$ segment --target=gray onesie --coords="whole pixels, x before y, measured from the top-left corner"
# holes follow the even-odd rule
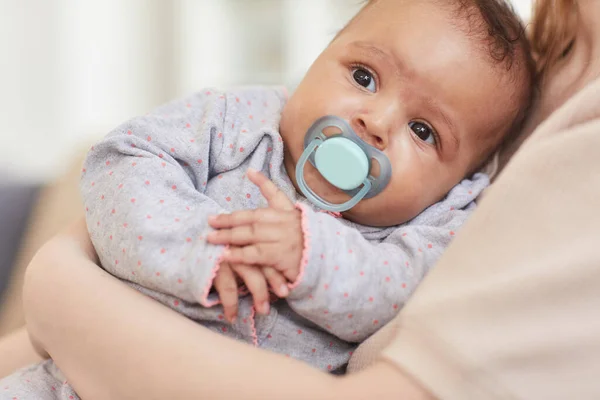
[[[393,318],[441,254],[474,207],[474,199],[488,184],[487,176],[479,174],[456,185],[444,200],[429,207],[414,219],[400,226],[377,228],[356,224],[332,214],[320,211],[296,192],[283,166],[284,145],[278,131],[279,118],[286,98],[283,90],[275,88],[249,88],[225,92],[210,89],[160,107],[148,115],[136,118],[120,126],[91,149],[83,169],[81,184],[89,232],[104,269],[144,293],[212,330],[248,343],[302,360],[325,371],[341,372],[356,346]],[[302,210],[304,242],[302,273],[287,299],[275,301],[268,316],[256,315],[250,295],[241,295],[237,321],[234,326],[226,322],[217,295],[212,286],[223,247],[206,243],[208,215],[267,206],[258,189],[244,176],[249,167],[259,170],[275,183]],[[45,389],[63,382],[51,380],[59,373],[47,363],[22,371],[10,384],[28,379],[28,393],[43,373],[47,373]]]

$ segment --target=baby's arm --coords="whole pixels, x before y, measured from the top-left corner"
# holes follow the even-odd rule
[[[203,194],[216,156],[220,150],[215,143],[218,132],[214,129],[206,129],[205,124],[219,125],[210,107],[217,107],[218,101],[203,95],[197,95],[187,100],[170,104],[147,116],[136,118],[113,131],[90,151],[84,166],[81,187],[90,235],[103,267],[112,274],[150,289],[173,295],[190,302],[198,302],[207,307],[211,302],[207,297],[223,246],[208,245],[204,239],[208,231],[207,215],[224,212],[218,204]],[[200,135],[203,130],[208,134]]]
[[[325,213],[316,212],[303,205],[293,206],[273,184],[260,174],[252,172],[247,176],[257,185],[269,203],[269,208],[249,211],[241,211],[211,219],[211,225],[218,230],[209,235],[209,242],[242,246],[225,254],[226,261],[272,266],[293,282],[291,292],[287,299],[291,307],[298,313],[344,340],[359,342],[365,339],[397,314],[417,285],[435,262],[469,214],[473,199],[487,184],[487,178],[482,176],[475,181],[466,181],[454,188],[445,200],[429,208],[408,224],[393,231],[380,243],[369,242],[358,230]]]
[[[302,206],[304,233],[306,243],[304,252],[307,262],[296,286],[287,299],[290,305],[295,311],[346,341],[359,342],[364,340],[392,319],[404,305],[417,286],[437,260],[468,216],[473,206],[472,200],[488,183],[487,177],[479,174],[474,181],[465,181],[454,188],[445,200],[429,208],[408,224],[396,229],[381,243],[368,242],[361,233],[329,215],[312,211]]]
[[[289,304],[296,312],[346,341],[359,342],[364,340],[392,319],[397,314],[429,269],[435,262],[449,241],[453,232],[445,227],[407,226],[395,231],[382,243],[376,244],[369,242],[355,229],[349,227],[329,215],[314,212],[302,206],[306,244],[305,257],[308,261],[299,275],[299,280],[287,299]]]
[[[264,265],[271,265],[289,279],[291,292],[287,298],[290,305],[296,312],[346,341],[362,341],[384,324],[393,318],[439,253],[438,245],[445,234],[450,235],[445,229],[427,229],[426,235],[419,231],[422,227],[410,227],[393,233],[384,243],[371,244],[357,230],[347,226],[328,214],[317,213],[299,204],[296,210],[290,202],[291,209],[279,210],[272,208],[238,212],[211,219],[212,226],[219,229],[209,235],[208,240],[213,243],[240,245],[239,249],[232,249],[224,255],[225,261]],[[426,246],[428,239],[437,244],[435,248]]]

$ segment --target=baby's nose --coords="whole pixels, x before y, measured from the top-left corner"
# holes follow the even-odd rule
[[[384,150],[387,146],[389,137],[388,134],[389,128],[384,121],[377,121],[377,118],[366,116],[356,116],[352,122],[353,128],[360,138],[370,145],[380,150]]]

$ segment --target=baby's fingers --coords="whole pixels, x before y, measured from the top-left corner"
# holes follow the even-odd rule
[[[223,253],[224,260],[233,264],[257,265],[274,268],[290,281],[294,281],[297,277],[298,272],[288,267],[290,262],[284,262],[289,254],[286,249],[282,249],[282,246],[278,243],[260,243],[242,247],[231,247]]]
[[[252,296],[257,313],[265,315],[269,313],[270,309],[269,298],[269,294],[266,279],[261,270],[256,267],[239,264],[233,264],[233,270],[241,277]]]
[[[271,267],[263,267],[262,271],[272,289],[279,298],[283,298],[288,296],[289,292],[287,279],[283,275],[283,274]]]
[[[224,262],[220,266],[214,281],[214,286],[218,293],[224,309],[225,318],[231,323],[235,322],[237,316],[238,306],[238,289],[235,276],[229,264]]]
[[[270,180],[261,173],[253,169],[248,169],[248,173],[247,173],[249,180],[257,186],[267,201],[270,207],[280,210],[294,210],[294,205],[282,191]]]
[[[259,243],[241,247],[233,247],[226,250],[223,254],[223,259],[230,263],[252,265],[271,266],[276,259],[273,253],[273,246],[268,246],[263,243]],[[268,253],[265,249],[271,250]]]
[[[212,228],[219,229],[228,228],[245,225],[249,225],[257,223],[280,223],[286,220],[285,215],[281,211],[270,208],[264,208],[260,209],[235,211],[229,214],[222,214],[211,216],[208,219],[209,224]]]
[[[276,242],[282,239],[282,230],[281,225],[256,223],[255,224],[238,226],[216,230],[208,234],[207,241],[212,244],[219,245],[228,245],[243,246],[255,243],[264,242]]]

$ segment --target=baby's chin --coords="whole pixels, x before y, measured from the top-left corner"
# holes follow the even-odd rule
[[[391,220],[389,215],[381,215],[373,205],[368,203],[370,200],[363,200],[353,208],[341,214],[346,219],[355,223],[362,225],[381,228],[398,225],[406,221],[399,221]]]
[[[388,207],[382,207],[382,204],[375,197],[370,199],[361,200],[356,206],[349,210],[342,213],[343,217],[348,220],[362,225],[376,227],[386,227],[399,225],[407,221],[417,215],[400,215],[396,212],[393,216],[388,212],[382,211]],[[350,200],[351,196],[347,194],[342,190],[333,185],[328,181],[309,163],[306,163],[305,180],[309,187],[320,197],[330,203],[335,204],[341,204]],[[299,189],[294,179],[294,183],[299,194],[303,195]]]
[[[371,198],[360,202],[353,208],[342,213],[343,217],[348,220],[361,225],[379,228],[383,228],[401,225],[406,222],[415,217],[417,215],[410,215],[410,216],[395,214],[391,215],[389,212],[381,211],[386,210],[378,204],[373,202]]]
[[[371,199],[361,200],[355,207],[347,211],[342,212],[342,216],[348,220],[363,225],[375,227],[385,227],[399,225],[407,220],[389,217],[391,216],[381,212],[381,208]],[[328,202],[334,204],[342,204],[350,200],[352,197],[330,183],[314,169],[311,172],[306,174],[306,179],[309,186],[317,195]]]

